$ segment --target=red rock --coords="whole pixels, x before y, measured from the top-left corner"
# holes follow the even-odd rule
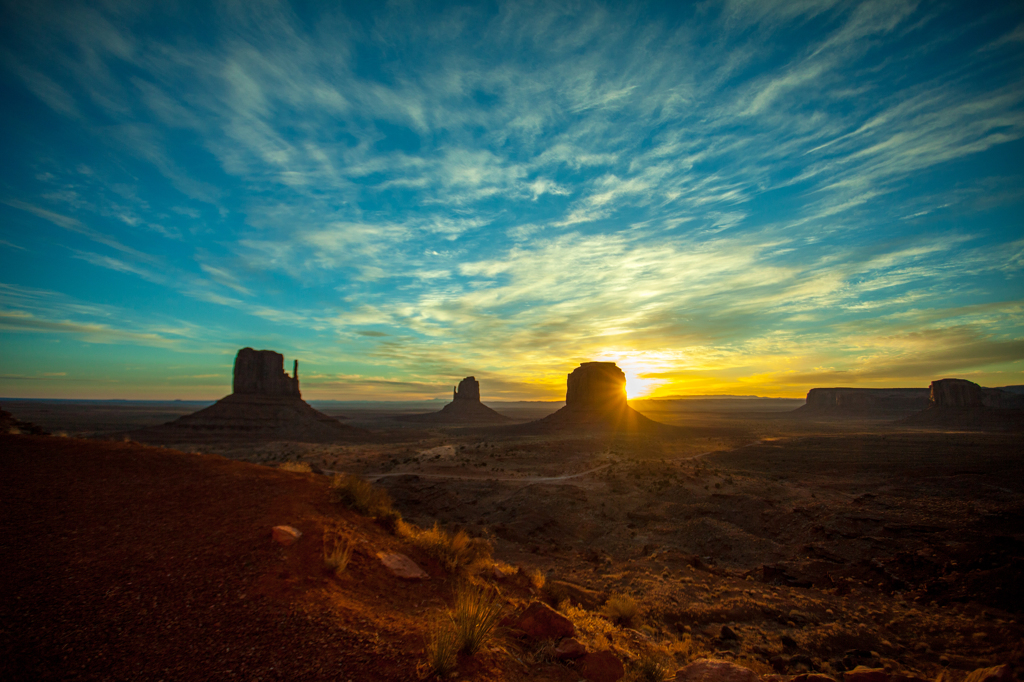
[[[889,674],[882,668],[869,668],[865,666],[858,666],[853,670],[845,673],[843,678],[844,682],[889,682]]]
[[[282,525],[273,527],[272,532],[272,539],[285,546],[289,546],[295,543],[302,536],[302,532],[291,526],[286,526]]]
[[[520,618],[516,627],[532,638],[538,640],[571,637],[575,636],[575,628],[571,621],[541,602],[532,602]]]
[[[978,669],[970,673],[967,677],[964,682],[1012,682],[1014,678],[1013,672],[1007,664],[993,667]]]
[[[554,658],[562,660],[579,658],[587,654],[586,647],[575,639],[568,638],[561,641],[554,651]]]
[[[625,676],[625,669],[620,660],[611,651],[601,651],[587,654],[579,660],[577,671],[583,678],[592,682],[615,682]]]
[[[674,678],[676,682],[760,682],[760,676],[752,670],[727,661],[712,659],[699,659],[678,670]]]
[[[896,673],[892,673],[889,678],[889,682],[933,682],[930,680],[914,676]]]
[[[397,577],[408,580],[414,580],[429,579],[429,575],[420,568],[417,564],[404,554],[393,552],[378,552],[376,555],[381,562],[391,573]]]

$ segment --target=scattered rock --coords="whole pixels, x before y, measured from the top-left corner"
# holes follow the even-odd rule
[[[721,632],[719,638],[723,641],[729,641],[731,640],[738,641],[739,637],[733,629],[726,625],[722,625]]]
[[[575,628],[572,622],[546,605],[540,602],[533,602],[525,610],[515,627],[531,638],[537,640],[563,638],[570,638],[575,636]]]
[[[420,568],[417,564],[404,554],[393,552],[378,552],[376,555],[381,562],[391,573],[397,577],[408,580],[414,580],[429,579],[429,575]]]
[[[592,682],[615,682],[625,676],[625,670],[621,661],[611,651],[601,651],[586,654],[579,660],[577,671],[583,678]]]
[[[1013,672],[1009,665],[1003,664],[995,667],[983,668],[975,670],[968,675],[964,682],[1011,682],[1014,678]]]
[[[787,635],[782,635],[780,639],[782,645],[785,649],[789,650],[796,649],[798,645],[796,641],[791,637]]]
[[[754,671],[744,667],[727,661],[711,659],[699,659],[678,670],[674,678],[676,682],[760,682],[760,677]]]
[[[585,646],[573,638],[566,638],[561,641],[554,651],[554,657],[561,660],[576,659],[586,655],[587,651]]]
[[[889,675],[884,668],[870,668],[863,666],[858,666],[851,671],[844,673],[843,682],[889,682]]]
[[[296,542],[302,537],[302,532],[291,526],[282,525],[273,527],[272,532],[272,539],[284,546],[290,546]]]

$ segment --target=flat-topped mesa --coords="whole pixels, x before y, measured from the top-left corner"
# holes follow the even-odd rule
[[[457,388],[453,389],[453,401],[467,401],[480,402],[480,386],[478,381],[472,375],[461,380]]]
[[[930,400],[932,405],[939,407],[971,408],[984,406],[983,399],[983,390],[979,385],[967,380],[950,378],[933,381],[930,386]]]
[[[566,406],[571,409],[584,409],[593,410],[620,409],[626,406],[626,379],[622,370],[613,362],[588,362],[582,364],[567,376]]]
[[[295,360],[293,377],[284,372],[284,358],[282,354],[269,350],[257,350],[247,347],[238,351],[235,359],[233,381],[233,393],[245,395],[284,396],[301,397],[298,376],[298,360]]]

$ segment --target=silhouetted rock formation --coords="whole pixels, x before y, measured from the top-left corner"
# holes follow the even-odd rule
[[[964,429],[1024,430],[1024,396],[1016,392],[997,388],[984,388],[968,380],[949,378],[933,381],[930,386],[930,407],[907,418],[904,422],[912,425]]]
[[[896,419],[924,409],[929,406],[929,389],[921,388],[889,388],[875,389],[853,388],[814,388],[808,392],[805,405],[793,412],[802,416],[825,416],[884,417]]]
[[[500,414],[482,403],[480,399],[480,389],[479,382],[471,375],[463,379],[453,391],[453,401],[437,412],[433,413],[403,416],[401,420],[425,423],[446,424],[498,424],[513,421],[509,418]]]
[[[269,350],[256,350],[247,347],[238,351],[235,359],[233,381],[233,393],[241,395],[290,396],[300,397],[298,374],[298,360],[294,361],[293,377],[288,376],[283,369],[283,355]]]
[[[931,382],[930,393],[931,404],[938,408],[979,408],[984,407],[994,409],[1017,409],[1024,408],[1024,396],[1015,391],[998,388],[984,388],[970,381],[961,379],[944,379]],[[1006,387],[1012,389],[1017,387]]]
[[[570,429],[579,429],[624,432],[637,432],[668,431],[674,428],[654,421],[637,412],[627,404],[625,375],[614,362],[589,362],[582,364],[567,376],[566,405],[552,415],[523,427],[542,431]]]
[[[600,410],[617,409],[626,406],[626,378],[622,370],[613,362],[589,362],[582,364],[567,377],[566,407],[581,409],[596,409]]]
[[[453,401],[461,401],[459,400],[480,402],[480,393],[479,382],[472,376],[465,378],[461,381],[456,389],[453,389]]]
[[[363,430],[343,424],[311,407],[301,397],[298,378],[298,360],[294,361],[294,374],[290,376],[283,371],[283,356],[273,351],[243,348],[237,354],[234,366],[233,386],[234,392],[209,407],[166,424],[133,432],[131,437],[142,442],[161,444],[222,441],[254,441],[285,440],[303,442],[331,442],[343,440],[362,440],[368,433]]]

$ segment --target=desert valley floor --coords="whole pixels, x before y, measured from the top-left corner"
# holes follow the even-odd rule
[[[958,680],[977,668],[1024,662],[1024,439],[1019,429],[986,432],[920,428],[882,417],[813,419],[782,411],[683,409],[645,412],[651,418],[680,428],[669,435],[618,437],[569,429],[541,432],[524,427],[525,413],[512,426],[445,428],[403,423],[383,410],[345,415],[373,435],[353,443],[179,443],[168,449],[99,437],[169,420],[176,408],[4,402],[3,409],[63,436],[0,435],[0,544],[6,587],[0,600],[0,679],[412,679],[423,673],[424,644],[459,580],[431,557],[374,521],[330,500],[330,474],[356,473],[388,491],[403,519],[421,528],[463,529],[493,545],[493,562],[471,578],[498,590],[509,616],[538,599],[570,616],[584,645],[613,650],[636,680],[640,661],[655,658],[671,669],[705,656],[739,662],[765,677],[817,672],[836,679],[858,666],[884,669],[889,676]],[[507,630],[484,653],[459,659],[460,680],[577,680],[578,670]],[[427,571],[430,579],[408,583],[382,570],[376,554],[401,550]],[[348,570],[337,577],[323,567],[323,537],[345,536],[355,549]],[[632,618],[610,618],[603,606],[616,595],[627,595],[638,607]],[[269,529],[281,523],[296,527],[304,536],[290,548],[272,542]]]

